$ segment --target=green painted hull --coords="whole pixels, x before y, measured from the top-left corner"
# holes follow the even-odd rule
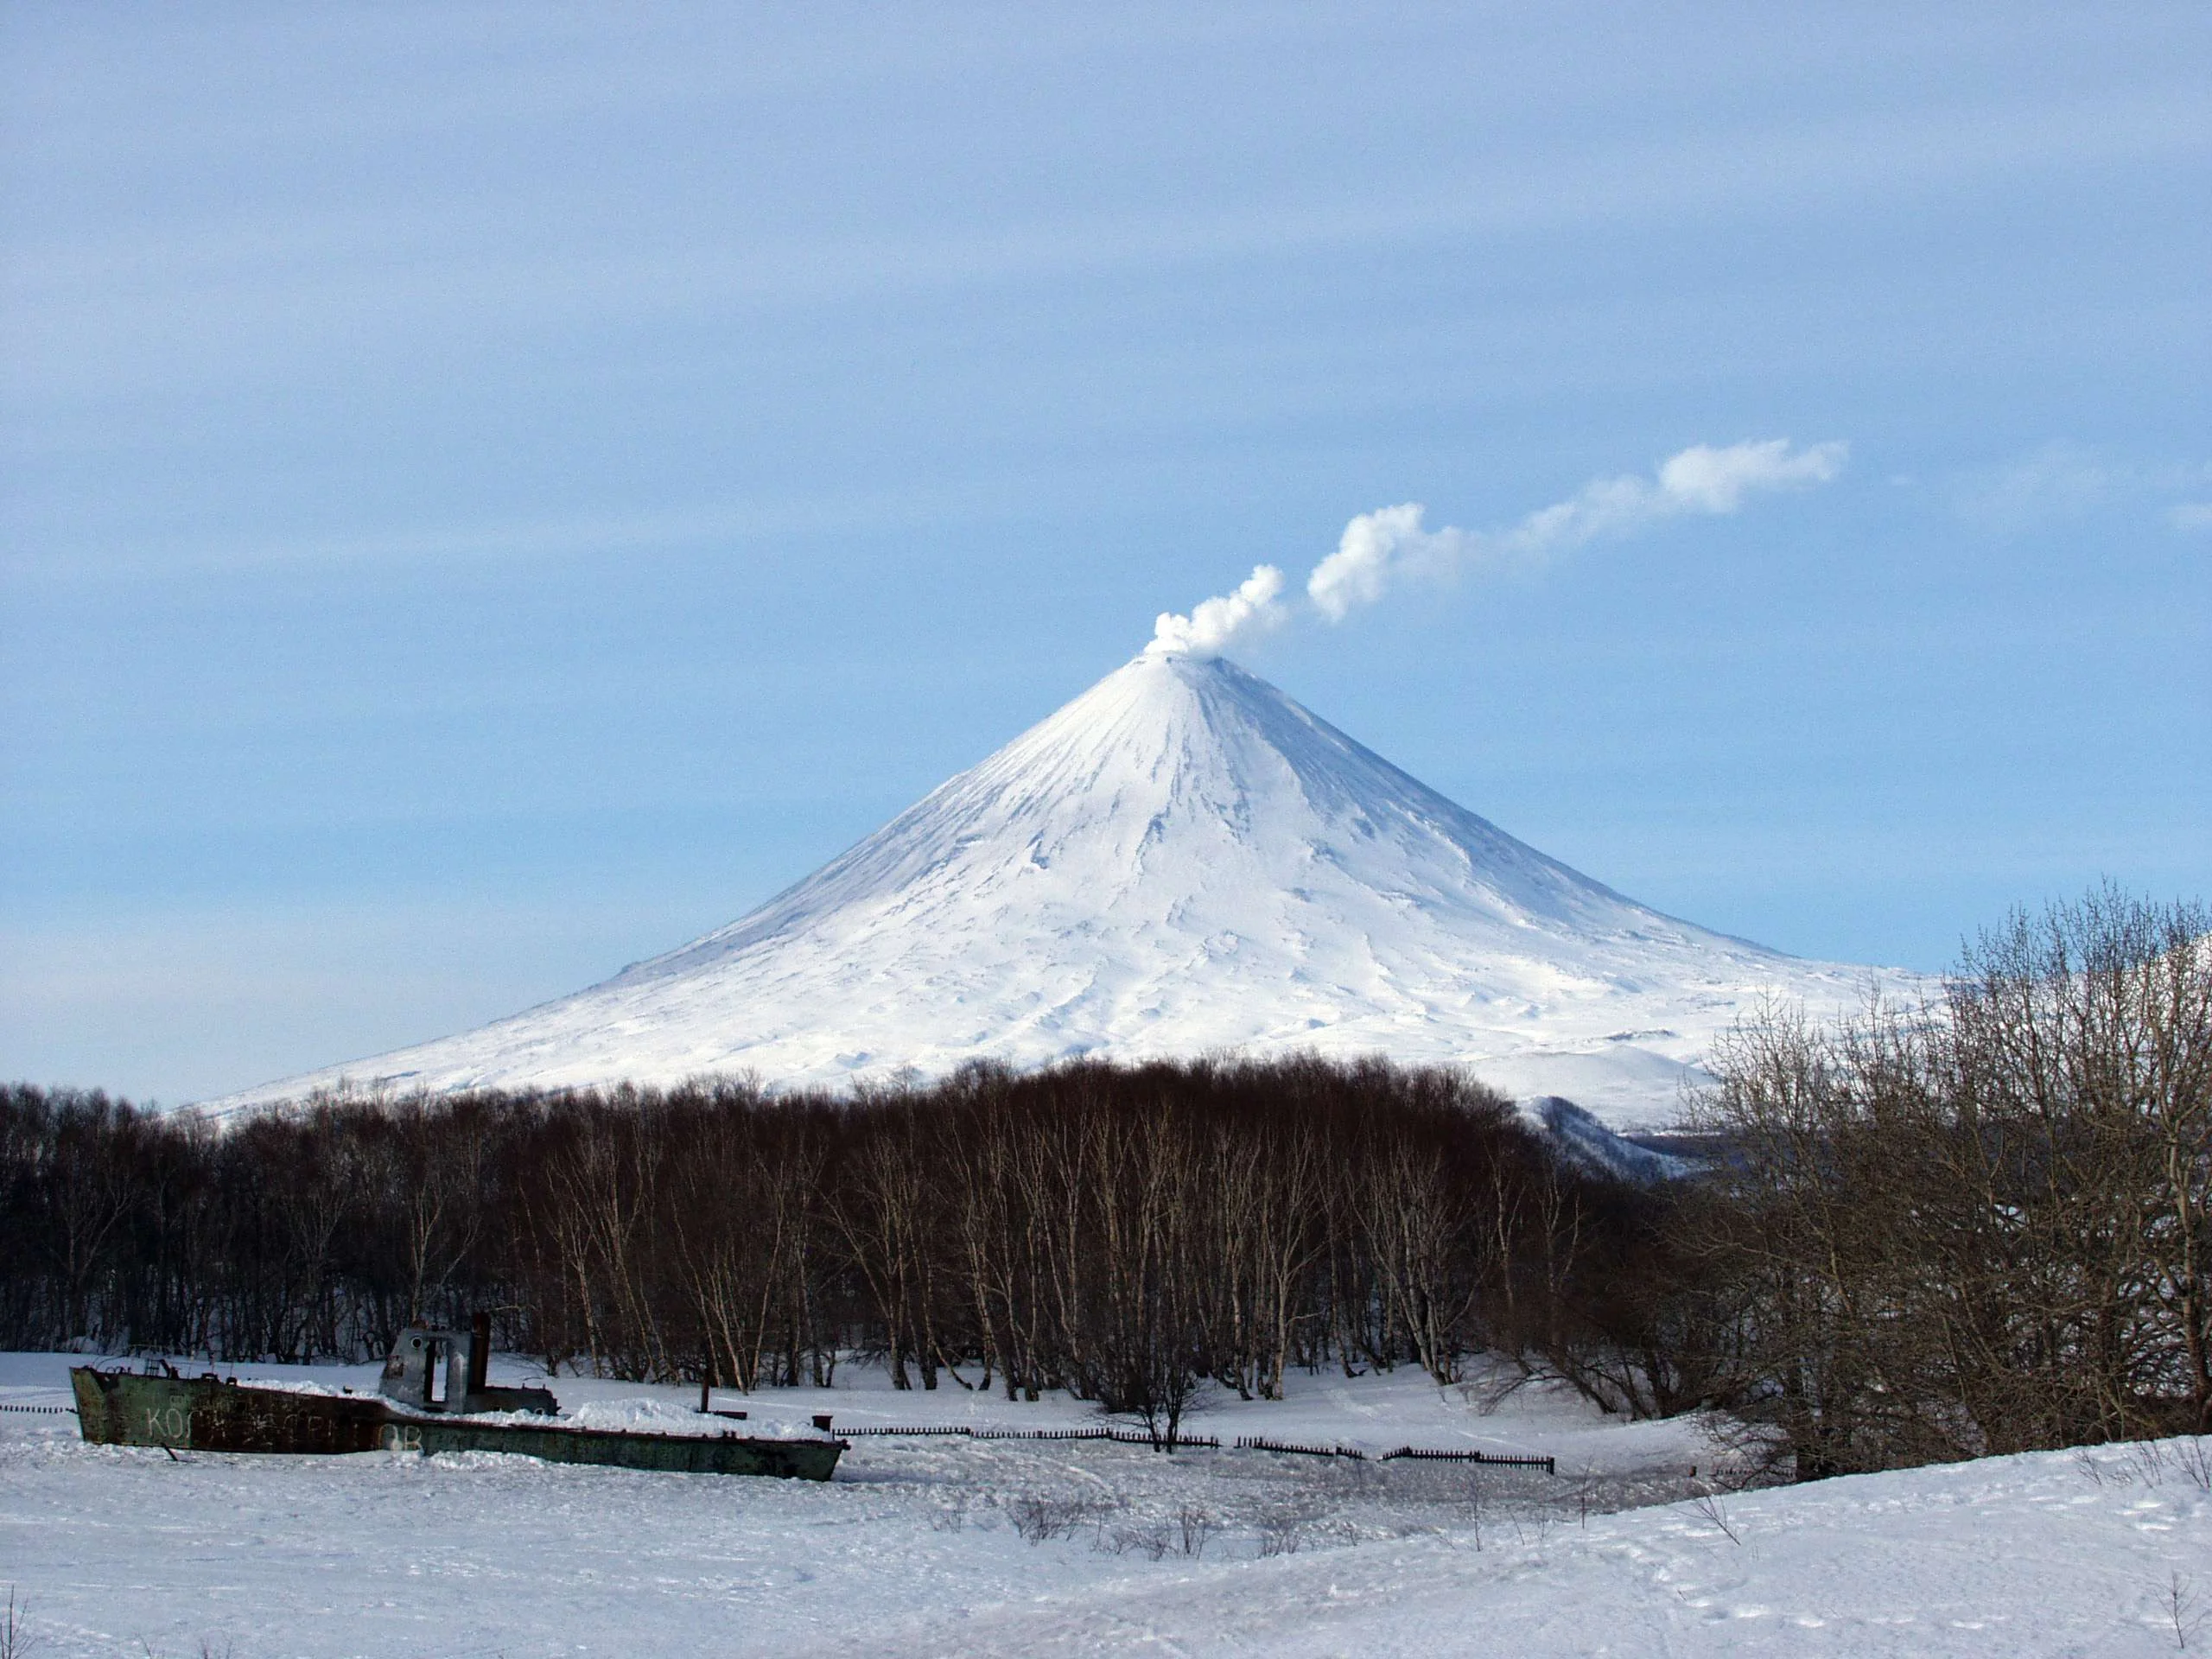
[[[846,1443],[834,1439],[789,1440],[656,1434],[539,1425],[489,1424],[400,1410],[375,1396],[296,1394],[235,1383],[209,1375],[196,1378],[153,1377],[85,1367],[70,1372],[83,1436],[86,1442],[233,1452],[343,1453],[379,1450],[436,1452],[474,1451],[529,1456],[546,1460],[673,1472],[751,1475],[824,1480],[830,1479]]]
[[[384,1444],[383,1431],[392,1416],[385,1402],[373,1396],[321,1395],[243,1387],[210,1375],[197,1378],[158,1377],[81,1367],[70,1371],[82,1436],[87,1442],[239,1452],[346,1453],[376,1450]]]
[[[550,1461],[601,1465],[671,1472],[748,1475],[830,1480],[845,1444],[837,1440],[780,1440],[644,1433],[531,1425],[496,1425],[395,1414],[387,1427],[385,1444],[397,1449],[435,1452],[480,1451],[525,1455]]]

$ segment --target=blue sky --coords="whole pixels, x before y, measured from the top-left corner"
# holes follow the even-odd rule
[[[1395,590],[1338,626],[1285,627],[1237,656],[1386,756],[1528,841],[1656,906],[1803,955],[1940,968],[1974,928],[2105,876],[2162,898],[2212,893],[2212,16],[2202,5],[1909,7],[1120,6],[1090,19],[1030,8],[13,6],[0,15],[0,1074],[181,1101],[461,1028],[570,989],[737,916],[1133,655],[1158,613],[1229,590],[1261,561],[1302,575],[1358,513],[1416,500],[1432,524],[1491,530],[1697,443],[1846,442],[1834,480],[1594,540],[1549,561]]]

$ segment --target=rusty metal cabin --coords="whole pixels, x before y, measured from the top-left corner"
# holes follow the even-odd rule
[[[400,1333],[385,1362],[378,1389],[384,1396],[413,1411],[433,1413],[474,1413],[490,1411],[522,1411],[552,1416],[558,1409],[555,1396],[544,1389],[493,1387],[487,1382],[491,1344],[488,1315],[479,1313],[468,1332],[429,1327],[410,1327]]]

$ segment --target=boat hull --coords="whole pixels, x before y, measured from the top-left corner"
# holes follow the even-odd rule
[[[489,1452],[529,1456],[548,1461],[598,1465],[668,1472],[747,1475],[829,1480],[844,1448],[842,1441],[759,1440],[735,1436],[696,1436],[645,1433],[531,1425],[498,1425],[394,1414],[386,1426],[384,1444],[391,1449],[426,1452]]]
[[[221,1452],[325,1454],[374,1451],[381,1446],[391,1413],[382,1401],[372,1397],[301,1394],[240,1386],[210,1375],[197,1378],[149,1376],[79,1366],[70,1372],[81,1433],[86,1442]]]
[[[378,1397],[299,1394],[244,1385],[209,1375],[196,1378],[152,1376],[79,1366],[70,1372],[82,1434],[86,1442],[209,1452],[331,1454],[381,1450],[419,1452],[489,1452],[561,1462],[670,1472],[745,1475],[830,1480],[846,1443],[834,1439],[791,1440],[634,1433],[535,1424],[487,1423],[399,1410]]]

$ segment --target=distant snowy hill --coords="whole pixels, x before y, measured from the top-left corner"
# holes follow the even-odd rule
[[[274,1084],[219,1103],[243,1104],[334,1086],[406,1090],[676,1081],[706,1072],[753,1071],[771,1085],[842,1082],[911,1066],[928,1075],[982,1056],[1026,1065],[1090,1053],[1129,1058],[1219,1051],[1383,1053],[1406,1062],[1460,1062],[1514,1095],[1567,1096],[1621,1127],[1671,1117],[1681,1081],[1718,1032],[1768,991],[1828,1010],[1855,1001],[1866,970],[1803,962],[1654,912],[1542,855],[1400,772],[1266,683],[1222,658],[1154,651],[1141,656],[823,868],[729,926],[583,991],[467,1033]]]

